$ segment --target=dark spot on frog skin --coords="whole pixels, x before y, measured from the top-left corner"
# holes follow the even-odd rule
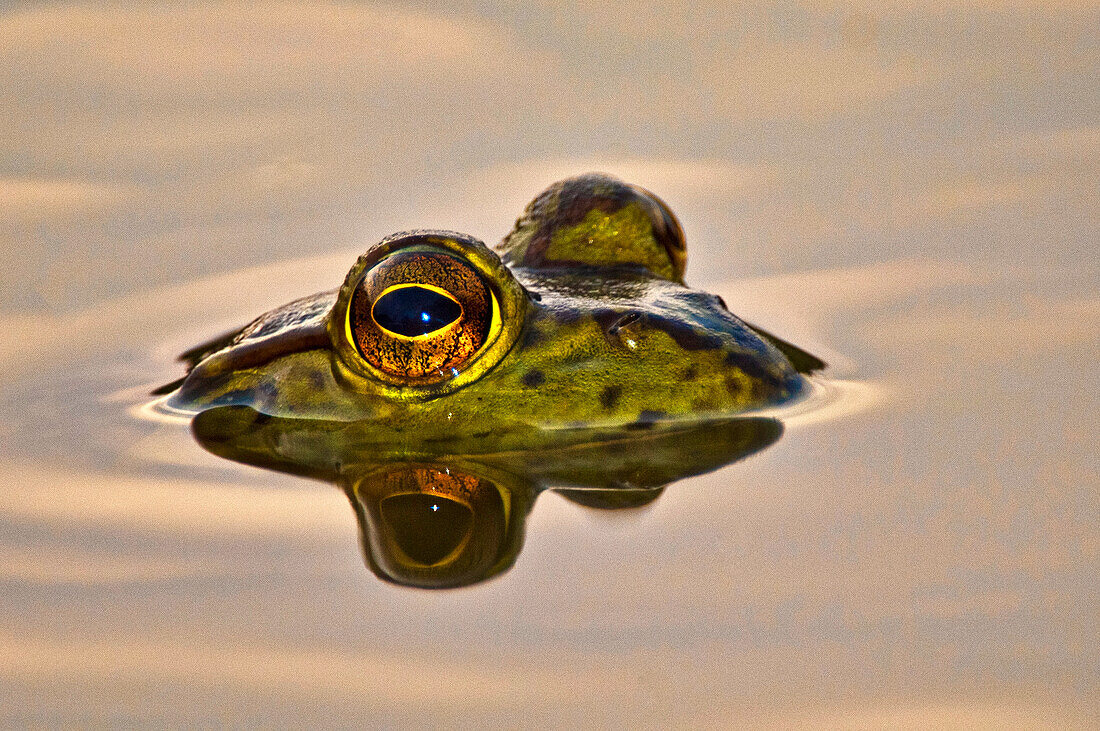
[[[523,336],[523,347],[531,347],[545,341],[546,337],[544,333],[539,328],[531,327],[526,330]]]
[[[748,376],[755,379],[763,379],[772,380],[770,374],[760,363],[756,358],[749,354],[731,351],[725,354],[723,362],[727,367],[733,367],[739,369]]]
[[[544,374],[541,370],[533,369],[524,374],[522,381],[524,385],[529,388],[536,388],[545,383],[546,379]]]
[[[651,428],[658,422],[668,417],[667,413],[660,410],[642,410],[639,415],[637,420],[625,426],[625,428],[630,429],[642,430]]]
[[[714,411],[718,408],[713,397],[709,395],[692,400],[692,409],[699,413],[706,413]]]
[[[688,382],[695,380],[698,375],[698,369],[696,365],[692,364],[683,370],[681,377],[682,380]]]
[[[600,401],[602,406],[606,409],[610,410],[616,405],[622,393],[622,387],[619,385],[609,385],[603,389],[600,395]]]
[[[566,309],[555,309],[552,314],[554,319],[557,323],[565,325],[571,325],[580,321],[584,314],[576,310]]]
[[[727,391],[734,399],[738,398],[742,390],[740,381],[732,376],[726,376],[724,380],[724,384]]]

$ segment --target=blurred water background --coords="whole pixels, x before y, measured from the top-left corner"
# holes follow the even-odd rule
[[[1090,2],[876,0],[814,3],[491,3],[13,4],[0,5],[0,705],[2,725],[145,724],[762,725],[1096,727],[1099,704],[1097,357],[1100,353],[1097,193],[1100,188],[1100,10]],[[347,499],[331,487],[222,462],[200,450],[183,427],[135,417],[149,388],[176,377],[175,353],[295,297],[336,286],[365,245],[406,227],[444,227],[499,240],[529,198],[558,177],[600,169],[656,191],[678,214],[689,239],[688,283],[722,294],[734,312],[828,359],[831,376],[867,386],[859,409],[791,426],[779,444],[742,464],[676,484],[644,511],[600,515],[548,494],[533,509],[524,552],[509,574],[471,589],[431,594],[380,583],[364,568]]]

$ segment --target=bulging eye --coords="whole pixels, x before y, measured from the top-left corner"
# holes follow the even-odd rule
[[[398,252],[380,261],[370,268],[352,293],[348,315],[348,336],[364,359],[384,374],[424,383],[439,381],[456,376],[461,366],[481,349],[489,339],[497,308],[495,297],[477,272],[459,258],[443,252],[415,250]]]

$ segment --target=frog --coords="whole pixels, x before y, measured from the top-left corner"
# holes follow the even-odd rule
[[[244,406],[265,416],[355,424],[356,441],[383,454],[525,450],[533,444],[570,444],[635,430],[660,429],[725,419],[791,402],[807,392],[807,375],[825,366],[818,358],[734,316],[720,297],[688,286],[684,279],[688,251],[682,227],[668,205],[649,190],[603,173],[587,173],[553,183],[528,204],[509,233],[492,249],[474,236],[449,230],[415,229],[390,235],[368,248],[353,264],[339,288],[301,298],[258,317],[245,327],[192,349],[182,356],[190,368],[184,378],[161,391],[168,409],[193,415],[217,407]]]

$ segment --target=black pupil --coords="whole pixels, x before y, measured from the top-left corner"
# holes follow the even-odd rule
[[[391,290],[378,298],[373,307],[373,316],[378,325],[394,333],[408,337],[415,337],[433,332],[455,321],[462,313],[460,305],[452,299],[431,289],[418,286],[409,286]]]
[[[473,514],[470,508],[445,497],[424,493],[393,495],[384,499],[380,505],[382,515],[393,532],[394,539],[401,549],[412,559],[426,565],[432,565],[440,561],[453,551],[469,533],[473,520]]]

